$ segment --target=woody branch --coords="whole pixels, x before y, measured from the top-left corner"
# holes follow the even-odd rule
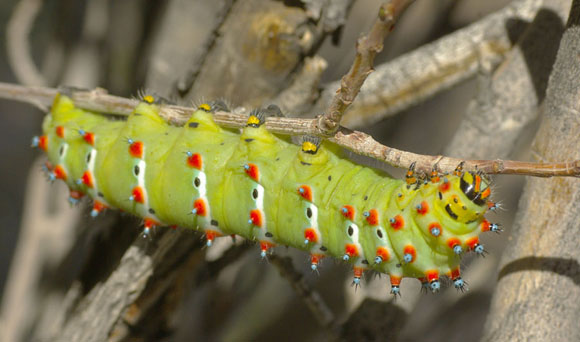
[[[400,150],[380,144],[370,136],[362,132],[350,130],[339,125],[339,129],[329,140],[355,153],[383,161],[396,167],[407,168],[415,161],[417,172],[429,173],[434,167],[441,172],[452,172],[461,161],[465,162],[465,170],[476,170],[489,174],[512,174],[542,177],[563,176],[580,177],[580,160],[551,163],[540,163],[503,160],[465,160],[442,156],[423,155]],[[139,100],[120,97],[107,94],[105,90],[99,88],[91,91],[74,91],[70,94],[75,104],[82,109],[109,114],[122,115],[130,115]],[[55,88],[29,87],[0,82],[0,97],[30,103],[46,111],[59,91]],[[319,128],[317,119],[305,119],[268,117],[265,124],[267,129],[274,133],[288,135],[325,135]],[[188,107],[172,105],[160,105],[160,115],[169,122],[176,125],[183,125],[196,109]],[[246,124],[246,117],[242,115],[220,111],[214,114],[214,119],[216,123],[225,127],[236,128],[243,128]]]

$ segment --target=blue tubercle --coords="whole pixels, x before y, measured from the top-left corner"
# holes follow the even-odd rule
[[[459,245],[455,245],[453,248],[454,253],[458,255],[459,255],[463,252],[463,248]]]
[[[413,256],[409,253],[405,253],[403,257],[403,261],[406,263],[410,263],[413,259]]]

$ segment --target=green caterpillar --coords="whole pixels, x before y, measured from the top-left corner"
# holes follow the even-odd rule
[[[460,256],[467,251],[485,253],[477,237],[484,231],[499,231],[499,227],[486,221],[483,214],[496,207],[489,199],[491,191],[487,180],[478,174],[462,171],[461,164],[452,175],[440,175],[434,170],[429,179],[417,179],[411,167],[405,180],[393,179],[383,172],[356,164],[340,156],[340,149],[328,142],[306,137],[300,147],[265,130],[263,113],[257,110],[249,116],[246,127],[240,133],[220,127],[212,119],[211,106],[202,104],[183,127],[170,126],[158,114],[159,107],[152,96],[145,96],[125,122],[76,108],[70,98],[61,94],[55,98],[52,110],[43,123],[44,135],[33,138],[33,144],[47,152],[49,160],[46,169],[51,180],[62,179],[71,189],[70,201],[76,204],[85,193],[94,200],[92,217],[106,208],[117,208],[143,218],[145,236],[156,226],[179,226],[203,231],[209,247],[215,238],[234,234],[259,242],[262,258],[276,245],[292,246],[309,252],[312,269],[317,269],[320,259],[331,255],[352,264],[357,287],[364,270],[371,269],[390,275],[392,294],[398,294],[402,277],[418,278],[426,289],[436,292],[441,288],[440,277],[450,276],[455,287],[462,290],[466,287],[459,270]]]

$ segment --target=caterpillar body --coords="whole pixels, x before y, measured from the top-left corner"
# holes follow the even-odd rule
[[[440,277],[449,276],[456,288],[463,290],[466,286],[460,275],[459,265],[462,254],[471,251],[481,254],[485,252],[478,239],[481,232],[499,230],[498,226],[485,220],[484,213],[495,206],[489,199],[491,191],[487,180],[479,174],[462,171],[461,165],[453,174],[441,175],[434,171],[429,179],[418,179],[411,168],[405,180],[394,179],[383,172],[356,164],[341,157],[340,149],[328,142],[306,137],[300,146],[265,130],[262,112],[252,112],[242,132],[221,128],[212,120],[211,105],[202,104],[183,127],[170,126],[158,114],[159,106],[151,96],[145,96],[127,120],[112,120],[106,116],[76,108],[69,97],[58,94],[43,124],[43,136],[33,138],[33,145],[45,150],[49,160],[45,169],[51,180],[62,179],[70,188],[70,201],[76,204],[85,194],[93,199],[92,217],[106,208],[117,208],[143,218],[145,236],[156,226],[177,226],[204,231],[208,246],[219,236],[238,235],[258,242],[262,256],[266,257],[276,245],[290,246],[309,252],[313,271],[324,256],[333,256],[351,264],[354,270],[354,284],[359,285],[363,271],[370,269],[390,275],[392,294],[398,294],[402,277],[418,278],[426,289],[436,292],[441,288]]]

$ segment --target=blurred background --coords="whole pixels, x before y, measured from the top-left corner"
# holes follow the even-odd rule
[[[170,1],[45,0],[34,22],[29,41],[32,58],[44,77],[47,86],[70,85],[89,89],[101,87],[116,95],[131,97],[145,87],[155,90],[148,74],[158,42],[162,18]],[[212,292],[215,297],[230,300],[228,286],[239,286],[247,291],[241,293],[248,298],[225,317],[214,318],[223,326],[218,336],[207,326],[203,329],[205,337],[230,340],[271,339],[287,340],[308,336],[313,339],[322,336],[316,323],[285,281],[272,266],[259,260],[257,251],[251,250],[233,267],[224,271],[212,286],[198,289],[202,293]],[[26,104],[0,100],[0,294],[4,293],[5,286],[25,215],[26,193],[29,175],[40,173],[39,164],[34,161],[41,153],[30,148],[30,137],[39,133],[44,113]],[[463,295],[452,288],[442,294],[423,296],[411,313],[399,339],[411,341],[423,339],[447,341],[464,339],[468,330],[472,338],[480,335],[495,280],[495,265],[508,238],[486,235],[483,239],[491,255],[467,268],[466,280],[476,289]],[[357,127],[388,146],[424,154],[440,154],[450,141],[478,87],[476,80],[471,78],[432,98],[368,127]],[[418,0],[405,14],[393,34],[388,37],[384,50],[377,58],[376,65],[387,62],[398,56],[479,20],[488,14],[503,8],[510,0],[452,0],[432,1]],[[323,293],[338,318],[348,317],[366,297],[389,300],[387,281],[383,278],[371,281],[356,292],[350,286],[350,270],[345,266],[327,261],[319,275],[310,273],[306,254],[290,250],[295,265],[305,276],[307,282]],[[358,0],[351,8],[344,24],[338,33],[323,40],[317,54],[327,61],[328,66],[322,75],[320,86],[339,79],[349,68],[354,55],[354,43],[360,34],[367,31],[381,2],[376,0]],[[494,190],[506,210],[493,218],[509,231],[524,177],[505,176],[496,178]],[[7,24],[20,0],[4,0],[0,4],[0,81],[18,83],[7,58]],[[186,339],[199,332],[197,317],[184,315],[178,325],[175,339]],[[45,201],[67,202],[62,190],[56,183]],[[405,306],[406,293],[418,292],[418,285],[403,280],[403,297],[398,305]],[[363,161],[387,170],[398,176],[402,171],[387,168],[378,161]],[[189,92],[181,101],[186,104],[201,99]],[[514,159],[527,159],[526,150],[514,152]],[[252,106],[252,102],[245,103],[239,99],[227,99],[239,106]],[[247,285],[240,281],[239,273],[252,275]],[[200,297],[190,296],[187,305],[199,305]],[[60,292],[65,290],[70,279],[62,281]],[[178,46],[188,44],[182,37],[175,37],[179,40]],[[68,264],[81,268],[82,260],[74,262]],[[472,264],[472,258],[468,255],[463,263]],[[81,222],[89,220],[85,213],[81,213]],[[48,223],[43,229],[57,229]],[[252,293],[247,287],[261,287]],[[227,307],[228,303],[218,302],[213,304]],[[259,316],[259,320],[248,320],[249,316]],[[252,79],[247,79],[247,86],[252,88]],[[162,38],[170,42],[173,37]]]

